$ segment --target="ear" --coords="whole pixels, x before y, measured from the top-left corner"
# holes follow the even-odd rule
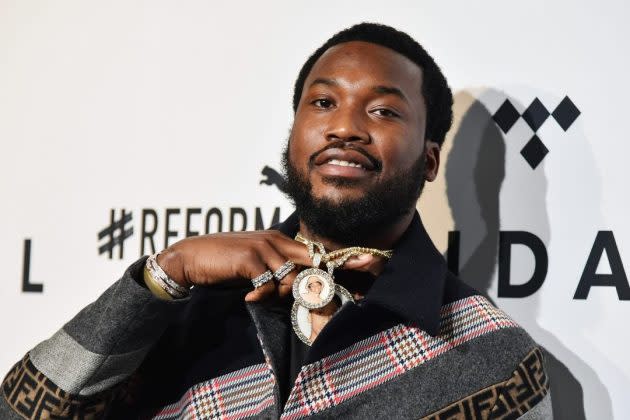
[[[425,179],[430,182],[434,181],[436,178],[438,173],[440,162],[440,145],[435,142],[430,140],[426,140],[424,145],[425,149]]]

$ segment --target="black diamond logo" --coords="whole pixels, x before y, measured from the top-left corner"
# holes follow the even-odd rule
[[[507,98],[500,107],[495,113],[492,118],[494,120],[504,133],[507,133],[517,121],[520,115],[510,101]]]
[[[521,151],[521,154],[533,170],[542,162],[545,157],[549,151],[538,137],[537,135],[534,135]]]
[[[529,126],[536,132],[542,125],[546,121],[550,114],[549,112],[538,98],[535,98],[533,102],[530,105],[525,111],[522,116]]]
[[[566,132],[581,113],[579,110],[569,98],[570,97],[566,96],[565,97],[556,108],[553,112],[552,115],[554,118],[563,129]]]

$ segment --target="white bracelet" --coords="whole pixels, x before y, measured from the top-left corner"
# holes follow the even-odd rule
[[[190,295],[190,289],[183,287],[169,277],[157,263],[157,257],[159,252],[148,257],[146,263],[146,267],[152,277],[160,286],[163,289],[171,296],[176,299],[184,298]]]

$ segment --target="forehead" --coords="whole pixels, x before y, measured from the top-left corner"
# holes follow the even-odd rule
[[[317,78],[328,78],[354,85],[364,83],[382,85],[394,85],[402,90],[410,99],[420,95],[422,83],[422,71],[419,66],[398,52],[376,44],[360,41],[352,41],[335,45],[327,50],[315,63],[305,82],[305,87],[309,86],[312,81]]]

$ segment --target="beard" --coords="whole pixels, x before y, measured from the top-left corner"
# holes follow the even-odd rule
[[[370,186],[360,198],[344,198],[333,200],[326,198],[317,198],[312,195],[312,185],[307,174],[301,173],[289,159],[289,140],[282,154],[282,163],[285,180],[285,193],[294,204],[299,218],[313,234],[347,245],[361,245],[369,242],[371,238],[388,230],[402,218],[415,210],[415,206],[424,186],[425,149],[409,170],[394,173],[390,178]],[[341,187],[356,185],[356,181],[342,178],[328,178],[324,182]],[[311,158],[309,168],[313,167]]]

